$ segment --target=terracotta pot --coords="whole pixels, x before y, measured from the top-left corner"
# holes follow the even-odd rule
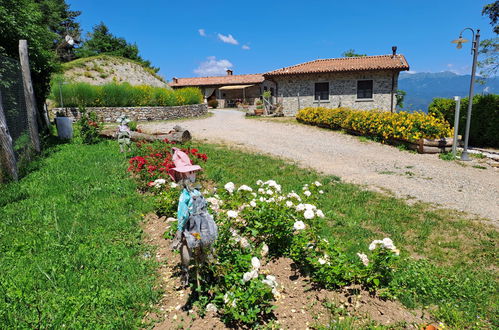
[[[254,110],[255,114],[256,115],[263,115],[264,111],[263,109],[256,109]]]

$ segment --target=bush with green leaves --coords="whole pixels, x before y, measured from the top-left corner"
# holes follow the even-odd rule
[[[206,196],[211,210],[219,227],[219,236],[216,242],[214,252],[217,262],[209,264],[204,268],[200,287],[194,286],[198,297],[196,304],[202,311],[209,304],[214,304],[225,323],[232,326],[252,326],[264,323],[273,317],[273,301],[280,296],[280,287],[272,273],[264,277],[261,267],[272,258],[291,257],[296,264],[309,273],[313,281],[325,288],[337,288],[348,284],[357,283],[372,291],[387,287],[391,280],[393,271],[398,260],[398,252],[390,239],[374,241],[369,248],[369,256],[359,252],[359,258],[351,260],[338,242],[330,242],[320,237],[317,231],[317,220],[326,216],[315,204],[325,188],[320,182],[305,185],[302,192],[282,193],[280,184],[272,180],[264,182],[259,180],[255,189],[246,185],[237,186],[231,182],[211,193],[207,192]],[[160,192],[162,214],[170,212],[172,216],[177,194],[170,192]],[[174,231],[170,229],[166,237],[172,237]]]
[[[208,106],[214,109],[218,108],[219,104],[219,102],[215,99],[210,100],[208,102]]]
[[[174,90],[164,88],[145,85],[133,86],[128,83],[119,84],[115,82],[97,86],[82,82],[63,84],[61,78],[53,79],[51,91],[49,98],[56,103],[57,106],[61,106],[61,93],[62,97],[63,105],[69,107],[77,107],[81,106],[90,107],[124,107],[147,106],[171,106],[199,104],[203,101],[203,96],[201,92],[198,88],[185,88]]]
[[[485,95],[474,95],[473,102],[470,130],[469,142],[472,146],[483,147],[499,147],[499,95],[495,94],[489,94]],[[452,126],[454,125],[456,100],[452,99],[442,98],[434,98],[428,108],[428,113],[434,116],[442,119],[446,121]],[[468,103],[468,98],[463,98],[460,105],[459,132],[464,138],[465,133]]]
[[[83,143],[86,144],[94,144],[100,142],[100,136],[99,134],[102,128],[102,124],[99,119],[96,113],[92,111],[88,113],[83,107],[79,109],[81,116],[77,123],[79,129],[79,133]]]

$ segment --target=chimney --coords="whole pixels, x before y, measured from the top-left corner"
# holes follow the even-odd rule
[[[233,75],[233,71],[229,69],[226,70],[228,76],[232,76]]]
[[[178,78],[174,77],[173,76],[172,80],[174,84],[178,83]]]
[[[397,46],[392,46],[392,58],[395,57],[397,49]]]

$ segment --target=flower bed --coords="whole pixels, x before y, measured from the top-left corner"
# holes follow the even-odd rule
[[[283,193],[281,186],[273,180],[264,181],[258,180],[254,187],[244,185],[238,186],[230,181],[221,187],[203,191],[219,229],[219,236],[215,244],[215,255],[217,262],[207,265],[202,271],[200,287],[195,287],[198,296],[195,304],[201,312],[205,310],[217,310],[222,320],[228,325],[237,326],[262,324],[273,317],[273,302],[281,296],[279,284],[274,275],[261,273],[261,266],[272,258],[289,257],[312,277],[313,281],[325,288],[334,288],[356,283],[372,291],[388,286],[399,252],[389,238],[373,241],[365,251],[358,251],[356,259],[349,258],[339,242],[328,241],[319,235],[317,222],[326,216],[317,205],[318,197],[329,189],[318,182],[304,185],[301,192]],[[136,151],[140,154],[131,159],[130,171],[136,173],[141,185],[155,195],[157,211],[162,215],[174,216],[180,192],[178,186],[169,180],[168,170],[171,166],[171,158],[166,155],[172,144],[163,142],[155,145],[139,145]],[[195,149],[184,147],[194,161],[204,160],[208,157]],[[177,230],[175,222],[164,236],[172,238]]]
[[[447,122],[441,119],[420,112],[412,113],[401,112],[399,113],[394,113],[378,111],[365,111],[346,108],[337,108],[309,107],[299,111],[296,117],[299,122],[332,129],[344,129],[356,134],[372,136],[380,139],[384,142],[392,143],[401,142],[406,142],[411,145],[420,152],[437,152],[450,146],[449,141],[444,139],[453,135],[453,131]],[[425,148],[423,147],[437,147],[437,149]]]

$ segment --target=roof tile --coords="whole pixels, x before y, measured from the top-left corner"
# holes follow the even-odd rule
[[[401,70],[409,70],[409,66],[404,56],[400,54],[393,55],[367,56],[361,57],[353,57],[326,59],[320,59],[279,69],[265,73],[264,76],[272,76],[298,74],[315,73],[341,72],[350,71],[383,70],[392,69]]]
[[[205,77],[183,78],[177,78],[177,82],[175,84],[173,81],[168,84],[172,87],[202,86],[204,85],[229,85],[252,84],[264,82],[264,78],[262,74],[247,74],[245,75],[235,75],[217,76]]]

